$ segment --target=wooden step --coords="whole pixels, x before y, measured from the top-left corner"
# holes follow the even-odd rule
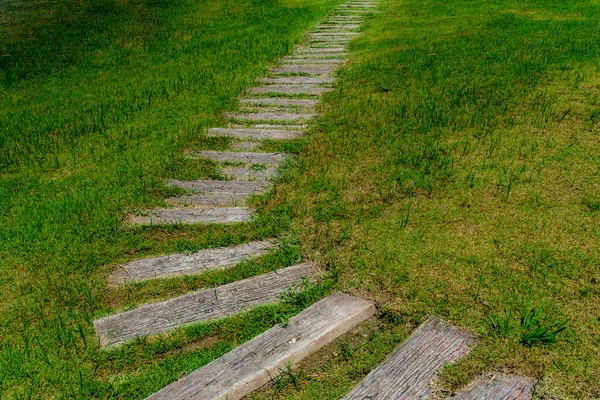
[[[262,168],[256,168],[252,165],[244,165],[242,166],[226,166],[222,167],[222,173],[230,179],[233,179],[243,181],[265,181],[270,179],[274,177],[278,171],[276,167],[272,165],[262,166]]]
[[[284,121],[288,120],[291,121],[304,120],[312,118],[317,114],[305,113],[271,113],[265,112],[263,113],[225,113],[227,118],[239,120],[260,121]]]
[[[138,260],[130,262],[121,266],[112,273],[109,278],[109,285],[125,284],[159,278],[187,275],[193,275],[216,269],[224,269],[240,263],[267,254],[279,246],[274,240],[262,240],[242,244],[237,246],[202,250],[191,254],[175,254]]]
[[[286,66],[271,68],[271,72],[276,73],[289,73],[293,74],[296,73],[300,73],[314,75],[323,75],[334,72],[339,68],[330,65],[318,66],[292,65],[288,65],[290,66]]]
[[[333,84],[337,80],[333,77],[280,77],[278,78],[260,78],[258,82],[273,84]],[[313,100],[313,105],[319,101]]]
[[[284,59],[282,65],[299,64],[310,65],[314,65],[319,68],[319,65],[314,64],[330,64],[332,68],[336,66],[333,64],[342,64],[347,61],[343,59],[319,58],[309,58],[303,57],[293,58]],[[331,77],[312,78],[306,77],[297,77],[300,78],[318,80],[331,80],[335,81],[335,78]],[[269,79],[268,77],[263,79]]]
[[[264,164],[277,165],[286,159],[286,154],[282,153],[252,152],[242,152],[220,151],[201,151],[192,153],[193,156],[205,158],[220,162],[241,162],[249,164]]]
[[[249,89],[249,93],[274,93],[291,94],[295,94],[316,95],[328,92],[334,89],[331,88],[323,87],[308,87],[308,85],[301,86],[273,85],[267,85],[269,86],[258,87]],[[315,114],[308,114],[311,116],[308,118],[316,116]]]
[[[447,398],[447,400],[530,400],[533,396],[535,385],[535,381],[530,378],[517,376],[495,375],[491,377],[482,377],[476,380],[471,387],[452,396]]]
[[[409,338],[393,352],[391,356],[367,375],[359,385],[353,389],[345,399],[350,400],[361,400],[369,398],[380,400],[396,400],[423,399],[429,396],[432,391],[430,383],[435,376],[437,371],[447,363],[455,362],[462,357],[469,351],[469,347],[475,340],[474,336],[432,315],[428,320],[415,330]]]
[[[182,378],[149,397],[154,400],[166,399],[238,400],[270,381],[272,377],[278,376],[288,363],[296,364],[369,318],[374,313],[374,306],[367,301],[338,292],[314,304],[291,319],[286,327],[277,326],[238,347],[216,360]]]
[[[246,207],[226,207],[204,208],[193,208],[188,208],[158,209],[149,211],[148,215],[132,215],[128,218],[130,223],[136,225],[154,225],[177,224],[227,224],[249,222],[253,215],[252,210]]]
[[[173,180],[169,182],[169,186],[179,187],[188,190],[198,192],[203,192],[225,194],[233,195],[246,194],[254,194],[261,193],[267,190],[270,185],[268,182],[249,182],[229,181],[207,180],[185,181]]]
[[[94,320],[94,325],[102,346],[118,345],[138,337],[143,337],[167,332],[179,327],[199,322],[218,319],[237,313],[249,307],[276,302],[281,294],[291,289],[300,287],[304,278],[312,276],[312,264],[306,263],[221,286],[191,293],[164,301],[145,305],[135,309]]]
[[[245,206],[247,200],[250,195],[248,194],[231,194],[209,193],[203,193],[201,194],[192,194],[177,196],[166,199],[167,204],[177,207],[236,207]]]
[[[320,101],[316,99],[294,99],[278,97],[263,97],[261,98],[250,98],[240,99],[240,102],[245,105],[273,105],[278,106],[299,107],[303,107],[308,108],[313,107]],[[283,77],[280,79],[288,79],[294,77]],[[273,79],[279,79],[277,78],[270,78]],[[289,128],[288,131],[292,131]]]
[[[233,128],[212,128],[208,130],[207,136],[218,136],[260,140],[267,139],[279,140],[280,139],[292,139],[300,137],[303,133],[300,131],[273,129],[255,129]],[[258,103],[267,99],[256,99]],[[255,99],[247,99],[251,101]]]
[[[324,53],[342,53],[346,51],[346,47],[329,47],[327,48],[317,48],[319,49],[311,48],[307,48],[299,49],[294,52],[294,54],[303,54]]]

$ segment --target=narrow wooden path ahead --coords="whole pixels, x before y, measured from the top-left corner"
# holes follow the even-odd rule
[[[225,151],[189,152],[190,157],[207,159],[219,163],[224,180],[171,181],[169,185],[185,189],[187,194],[167,199],[170,208],[149,210],[141,215],[131,215],[129,221],[133,224],[231,224],[252,222],[254,211],[245,204],[250,196],[266,192],[271,188],[278,169],[290,156],[286,154],[262,151],[262,140],[291,140],[302,136],[305,125],[318,116],[315,109],[322,95],[334,89],[337,71],[347,62],[348,53],[347,44],[357,36],[365,14],[377,12],[378,1],[348,1],[338,7],[336,14],[321,22],[308,36],[308,44],[297,48],[291,55],[285,57],[240,100],[240,110],[224,114],[229,121],[227,126],[208,129],[207,136],[233,138],[233,146]],[[291,319],[287,326],[276,326],[152,395],[150,399],[172,399],[235,400],[244,397],[276,376],[288,365],[295,365],[372,316],[376,310],[371,302],[338,292],[319,301]],[[316,279],[314,265],[305,263],[209,289],[189,293],[178,297],[97,319],[94,324],[102,346],[120,345],[135,338],[165,333],[186,325],[226,317],[257,305],[275,302],[286,291],[300,290],[306,279]],[[435,392],[432,383],[441,368],[464,357],[477,340],[473,335],[432,315],[379,366],[372,371],[344,398],[350,400],[426,399]],[[229,248],[209,249],[187,255],[175,254],[134,261],[118,268],[109,279],[109,284],[118,285],[180,275],[193,275],[216,269],[226,269],[245,261],[265,255],[279,247],[275,240],[260,240]],[[502,376],[479,379],[452,399],[530,399],[533,393],[534,381],[528,378]]]

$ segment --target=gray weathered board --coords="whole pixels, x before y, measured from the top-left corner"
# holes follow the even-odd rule
[[[298,99],[276,98],[270,97],[272,98],[249,98],[241,99],[240,102],[244,104],[255,104],[276,105],[280,106],[301,107],[311,107],[315,106],[319,101],[315,99]],[[284,77],[287,78],[292,78],[290,77]]]
[[[262,113],[226,113],[225,117],[238,120],[265,121],[285,121],[289,120],[292,121],[309,119],[315,116],[315,114],[307,113],[293,113],[289,112],[285,113],[271,113],[266,112]]]
[[[244,206],[249,195],[242,193],[238,194],[205,193],[203,194],[193,194],[177,196],[166,199],[166,201],[169,205],[176,206],[186,206],[209,207],[221,207]]]
[[[428,398],[432,391],[430,383],[435,376],[437,371],[447,363],[455,362],[467,353],[470,345],[476,340],[474,336],[436,317],[432,316],[413,332],[411,336],[382,363],[367,375],[359,385],[353,389],[345,399],[350,400],[374,399],[381,400],[410,400],[423,399]]]
[[[194,323],[222,318],[226,316],[238,313],[244,309],[257,305],[271,303],[277,301],[282,293],[300,288],[304,279],[311,276],[313,267],[310,263],[306,263],[213,288],[190,293],[161,302],[144,305],[138,308],[98,319],[93,322],[102,346],[117,345],[136,338],[168,332],[176,328]]]
[[[228,207],[206,208],[193,208],[184,208],[162,209],[150,210],[147,215],[131,215],[128,221],[132,224],[141,225],[181,224],[195,224],[199,223],[214,224],[226,224],[247,222],[251,220],[253,214],[251,209],[246,207]]]
[[[469,388],[450,397],[446,400],[528,400],[532,398],[535,387],[535,381],[530,378],[518,376],[496,375],[478,378],[474,384]]]
[[[262,140],[263,139],[292,139],[300,137],[303,133],[300,131],[273,129],[255,129],[233,128],[212,128],[208,130],[208,136],[219,136]]]
[[[201,250],[191,254],[176,254],[143,259],[130,262],[119,267],[109,276],[109,284],[114,285],[175,276],[199,274],[211,270],[227,268],[248,260],[264,255],[277,248],[277,243],[273,240],[261,240],[247,243],[232,247]]]
[[[250,164],[264,164],[277,165],[286,159],[286,155],[282,153],[252,152],[241,152],[219,151],[202,151],[197,153],[193,153],[193,155],[209,159],[220,162],[242,162]]]
[[[284,65],[294,65],[298,64],[309,65],[318,65],[322,64],[329,65],[333,67],[333,64],[342,64],[346,62],[345,60],[341,59],[315,59],[299,58],[295,59],[291,58],[286,60]],[[317,83],[335,83],[335,77],[321,77],[317,78],[303,77],[294,77],[297,78],[303,78],[307,79],[306,83],[310,82]],[[282,81],[282,78],[272,78],[272,80],[265,82],[274,83],[284,83],[276,80]],[[305,83],[298,79],[296,82],[301,83]],[[293,77],[287,77],[290,78],[295,78]]]
[[[238,347],[216,360],[182,378],[149,397],[154,400],[167,399],[238,400],[270,381],[272,377],[278,376],[288,363],[296,364],[372,316],[375,308],[370,302],[338,292],[314,304],[291,319],[286,327],[277,326]]]
[[[328,92],[334,89],[331,88],[323,87],[299,87],[295,86],[273,85],[258,87],[249,89],[249,93],[274,93],[295,94],[316,95]],[[315,114],[298,114],[303,118],[310,118],[315,116]],[[282,119],[297,119],[298,117],[294,116],[293,118],[287,117]],[[273,119],[272,115],[270,118],[258,118],[261,119]],[[282,115],[285,113],[281,113]]]
[[[295,65],[287,65],[289,66],[275,67],[270,69],[274,73],[300,73],[314,75],[322,75],[334,72],[338,69],[334,66],[328,65],[315,66]]]
[[[281,77],[277,78],[260,78],[259,82],[263,83],[274,84],[332,84],[337,80],[333,77],[316,77],[318,78],[310,77]]]
[[[240,166],[224,166],[222,169],[222,173],[230,179],[245,181],[265,181],[271,179],[275,176],[277,172],[277,168],[274,166],[270,166],[260,165],[260,169],[255,168],[254,169],[255,165],[244,165]]]
[[[201,192],[211,192],[225,194],[254,194],[266,191],[271,184],[267,182],[220,181],[210,180],[182,181],[173,180],[169,182],[170,186],[178,187],[192,191]]]

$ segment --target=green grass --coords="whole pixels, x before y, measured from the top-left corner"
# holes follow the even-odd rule
[[[231,245],[259,238],[278,236],[290,222],[285,212],[262,217],[255,225],[223,227],[176,227],[128,229],[122,224],[127,213],[164,204],[164,196],[176,192],[163,186],[165,178],[213,178],[219,175],[214,162],[186,159],[184,150],[195,147],[225,148],[230,141],[204,138],[204,128],[226,122],[221,113],[236,109],[238,95],[264,73],[269,64],[291,51],[295,42],[315,23],[335,6],[335,1],[168,1],[29,2],[26,6],[0,5],[1,14],[10,16],[9,23],[0,26],[0,252],[0,398],[144,398],[184,370],[188,372],[274,324],[279,316],[300,311],[300,306],[276,306],[206,328],[147,347],[140,345],[110,353],[100,352],[92,325],[93,318],[146,302],[288,266],[300,259],[297,240],[284,238],[284,246],[271,256],[241,265],[227,272],[141,284],[119,289],[106,288],[106,275],[119,263],[151,255]],[[216,345],[193,353],[181,351],[217,331],[221,333]],[[291,152],[302,147],[301,140],[285,146]],[[163,353],[175,355],[157,364]]]
[[[126,229],[122,223],[128,212],[164,204],[164,178],[218,177],[215,163],[184,158],[184,149],[226,149],[230,140],[203,138],[203,129],[225,122],[220,113],[236,109],[236,99],[274,60],[287,53],[311,24],[330,11],[336,2],[294,0],[197,3],[183,0],[168,3],[150,2],[39,3],[14,13],[12,24],[0,26],[0,93],[0,293],[0,397],[141,398],[287,318],[332,290],[341,289],[376,302],[379,316],[309,359],[300,370],[287,369],[252,398],[339,399],[432,313],[479,335],[477,346],[463,361],[442,371],[440,385],[454,391],[481,374],[500,372],[523,374],[539,379],[538,398],[600,398],[600,206],[600,62],[600,5],[597,1],[431,0],[383,1],[383,11],[368,19],[362,36],[352,43],[353,63],[342,71],[338,88],[327,96],[308,138],[285,144],[268,142],[263,149],[301,153],[300,159],[285,170],[274,193],[254,201],[261,213],[256,224],[225,227],[176,227]],[[183,329],[168,337],[140,341],[109,352],[99,350],[91,323],[94,317],[195,289],[225,283],[292,264],[303,258],[315,259],[329,271],[323,284],[278,305],[257,309],[230,319]],[[268,236],[283,236],[283,247],[274,254],[227,271],[108,289],[104,278],[116,264],[145,256],[235,244]]]
[[[600,16],[599,2],[476,1],[406,1],[385,3],[383,13],[375,15],[353,45],[355,64],[344,70],[337,90],[327,95],[322,117],[313,129],[305,156],[270,204],[290,204],[299,211],[292,226],[306,254],[320,254],[318,261],[339,271],[338,287],[376,302],[381,313],[379,325],[348,339],[354,349],[347,358],[340,355],[345,341],[306,362],[300,391],[290,387],[283,397],[298,399],[340,398],[430,314],[435,314],[479,335],[478,344],[464,361],[443,371],[440,383],[446,390],[456,390],[481,374],[503,372],[522,374],[539,379],[538,398],[600,398],[600,268],[600,216],[596,204],[600,195],[599,99],[600,93],[600,35],[594,27]],[[253,397],[270,398],[272,386]]]

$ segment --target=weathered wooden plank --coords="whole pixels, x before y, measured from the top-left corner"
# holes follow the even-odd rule
[[[274,93],[293,94],[297,94],[316,95],[328,92],[334,89],[333,88],[323,87],[309,87],[309,85],[296,86],[276,85],[269,85],[265,86],[248,89],[250,93]],[[309,114],[308,118],[316,116],[314,114]],[[289,119],[288,117],[283,119]]]
[[[233,193],[229,194],[215,193],[205,193],[201,194],[193,194],[177,196],[166,199],[167,203],[173,206],[186,206],[209,207],[223,207],[244,206],[249,195],[241,193],[237,194]]]
[[[313,107],[318,104],[319,100],[313,99],[293,99],[278,97],[269,97],[265,98],[249,98],[239,100],[243,104],[268,105],[286,106],[293,107],[303,107],[308,108]],[[294,77],[283,77],[281,78],[270,78],[273,79],[288,79]]]
[[[315,28],[322,32],[325,31],[332,31],[349,30],[347,31],[354,30],[360,28],[360,24],[329,24],[325,23],[323,24],[315,26],[317,27]]]
[[[326,58],[300,57],[295,58],[291,57],[283,60],[282,61],[284,65],[297,64],[301,64],[307,66],[311,66],[317,64],[331,64],[332,67],[335,67],[334,64],[342,64],[346,62],[346,59]],[[331,77],[307,78],[309,77],[299,77],[299,78],[320,80],[318,79],[327,80],[331,80],[335,81],[335,78]]]
[[[482,377],[476,380],[471,387],[452,396],[447,398],[449,400],[530,400],[533,396],[535,385],[535,381],[530,378],[517,376],[495,375],[491,377]]]
[[[360,384],[351,391],[345,400],[361,400],[366,399],[389,400],[404,400],[426,399],[431,393],[430,383],[436,373],[444,364],[454,362],[466,354],[470,346],[475,340],[474,336],[437,318],[432,316],[414,332],[400,347],[395,350],[389,358],[368,374]]]
[[[274,129],[255,129],[233,128],[212,128],[208,130],[208,136],[220,136],[240,138],[255,139],[259,140],[268,139],[292,139],[300,137],[303,133],[301,131]],[[266,99],[256,99],[261,101]]]
[[[288,120],[292,121],[310,119],[317,115],[316,114],[308,113],[273,113],[265,112],[263,113],[225,113],[227,118],[241,120],[262,121],[260,120],[271,121],[284,121]]]
[[[242,166],[226,166],[222,168],[223,173],[229,178],[238,180],[243,181],[265,181],[274,177],[277,172],[277,168],[273,166],[266,166],[263,168],[253,168],[253,166],[247,165]]]
[[[312,264],[302,264],[210,289],[198,291],[157,303],[144,305],[138,308],[98,319],[93,322],[102,346],[117,345],[136,338],[167,332],[179,327],[194,323],[222,318],[237,313],[249,307],[275,302],[281,294],[302,284],[302,280],[312,274]]]
[[[338,53],[345,52],[347,48],[343,47],[331,47],[327,48],[317,48],[319,49],[311,48],[306,48],[298,49],[293,53],[298,54],[302,54],[323,53]]]
[[[227,207],[205,208],[188,208],[184,208],[162,209],[150,210],[148,215],[130,215],[129,222],[136,225],[151,225],[174,224],[196,224],[200,223],[213,224],[225,224],[249,222],[253,215],[252,210],[246,207]]]
[[[336,71],[338,67],[330,66],[332,65],[319,66],[292,65],[286,66],[271,68],[272,73],[302,73],[316,75],[324,75]]]
[[[230,181],[203,180],[189,181],[183,181],[173,180],[169,182],[169,186],[180,187],[191,191],[200,192],[211,192],[223,194],[239,195],[242,194],[254,194],[266,191],[271,184],[267,182],[252,182]]]
[[[279,77],[277,78],[260,78],[259,82],[271,84],[333,84],[337,79],[333,77]],[[314,102],[310,105],[315,105],[319,100],[311,100]]]
[[[248,260],[264,255],[278,247],[275,240],[262,240],[242,244],[237,246],[202,250],[191,254],[177,254],[143,259],[130,262],[119,267],[111,274],[108,280],[110,285],[124,284],[160,278],[187,275],[194,275],[211,270],[227,268]]]
[[[238,347],[220,358],[182,378],[148,398],[153,400],[172,399],[238,400],[268,382],[282,371],[288,363],[297,364],[310,355],[372,316],[374,309],[373,305],[367,301],[338,292],[316,303],[289,320],[287,327],[277,326]]]
[[[324,33],[314,32],[310,34],[309,33],[309,37],[317,38],[318,37],[341,37],[339,38],[348,37],[354,37],[359,35],[361,33],[357,32],[342,32],[328,33],[330,32]]]
[[[219,151],[201,151],[196,153],[192,153],[193,156],[197,156],[220,162],[242,162],[250,164],[264,164],[277,165],[286,159],[286,154],[282,153],[252,152],[241,152]]]

